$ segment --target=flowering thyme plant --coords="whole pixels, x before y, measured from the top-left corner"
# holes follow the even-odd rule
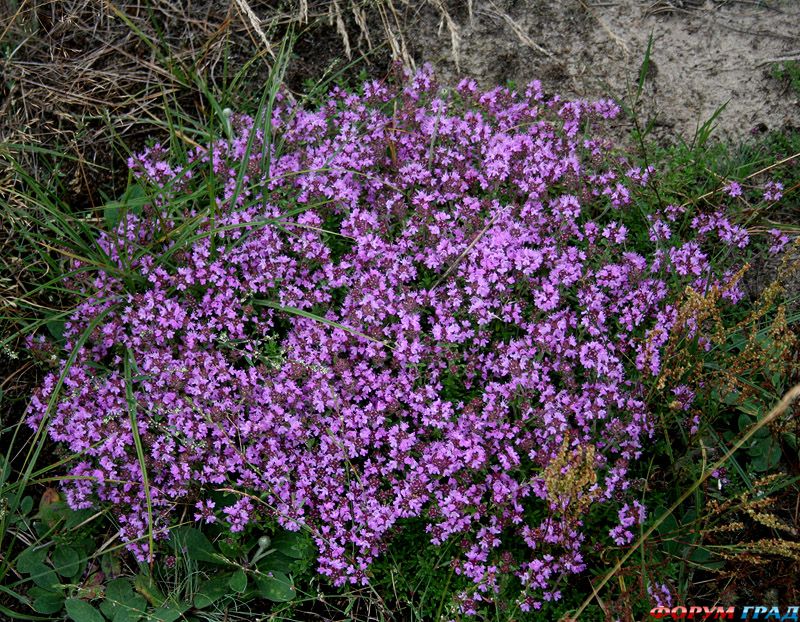
[[[337,585],[368,582],[369,568],[407,518],[423,519],[432,545],[457,542],[454,570],[471,587],[462,594],[462,611],[472,613],[511,577],[519,607],[526,611],[558,597],[565,579],[584,570],[587,539],[629,544],[647,514],[628,472],[655,431],[645,395],[662,371],[662,347],[678,328],[701,340],[703,328],[678,315],[670,291],[718,288],[731,304],[740,298],[733,265],[712,265],[706,243],[712,239],[738,249],[748,245],[748,234],[719,212],[691,213],[674,204],[644,212],[633,200],[654,173],[616,158],[594,128],[619,113],[615,103],[548,99],[535,81],[521,94],[499,88],[483,93],[468,79],[451,93],[440,90],[428,70],[395,84],[367,83],[361,96],[335,89],[320,110],[307,110],[279,96],[265,123],[233,114],[230,137],[195,149],[181,167],[158,145],[129,160],[132,173],[157,197],[96,240],[114,267],[75,285],[88,294],[64,332],[75,359],[48,377],[30,405],[29,425],[47,424],[50,437],[82,455],[64,489],[73,508],[108,502],[117,508],[123,538],[142,560],[150,555],[148,533],[166,539],[182,504],[198,523],[218,522],[234,532],[267,517],[289,530],[308,530],[317,546],[319,571]],[[585,532],[586,519],[594,513],[611,518],[602,534]],[[222,507],[210,497],[217,488],[241,491],[238,500]],[[689,408],[693,393],[689,386],[669,387]]]

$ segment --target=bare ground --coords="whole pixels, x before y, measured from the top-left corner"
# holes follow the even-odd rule
[[[717,137],[737,141],[749,133],[800,126],[800,100],[769,74],[773,61],[800,58],[800,3],[795,0],[562,0],[472,0],[451,4],[460,39],[456,61],[447,24],[430,5],[408,36],[417,62],[431,62],[445,79],[452,81],[462,74],[476,77],[485,87],[510,81],[521,85],[538,77],[550,91],[578,97],[610,96],[621,100],[631,95],[652,32],[651,63],[642,100],[645,119],[654,121],[658,135],[691,138],[697,126],[710,118],[719,107],[728,103],[718,119]]]

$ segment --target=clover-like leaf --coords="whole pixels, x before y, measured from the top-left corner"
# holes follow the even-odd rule
[[[65,600],[63,595],[53,592],[52,593],[34,598],[32,604],[33,611],[43,614],[55,614],[63,609]]]
[[[72,577],[77,574],[80,569],[81,563],[81,555],[73,548],[69,546],[57,546],[53,552],[52,557],[52,561],[56,572],[63,577]]]
[[[36,548],[32,546],[25,549],[17,558],[16,563],[16,567],[19,572],[27,574],[33,574],[34,570],[40,567],[45,559],[48,551],[44,548]]]
[[[71,598],[64,601],[64,605],[68,614],[69,618],[75,622],[105,622],[101,613],[94,607],[81,599]]]

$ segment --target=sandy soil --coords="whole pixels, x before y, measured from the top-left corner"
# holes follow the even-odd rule
[[[431,6],[408,35],[416,62],[431,62],[444,80],[453,81],[460,75],[473,75],[485,86],[512,81],[520,85],[538,77],[550,91],[569,96],[630,98],[635,86],[650,34],[653,38],[652,61],[641,102],[644,118],[655,121],[655,133],[666,138],[677,135],[691,139],[697,126],[728,102],[718,121],[717,138],[735,140],[744,138],[748,133],[800,125],[800,100],[769,74],[769,65],[777,59],[800,58],[800,0],[475,0],[450,3],[460,37],[457,63],[447,27]]]

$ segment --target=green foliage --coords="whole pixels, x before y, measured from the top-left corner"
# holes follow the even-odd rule
[[[24,609],[8,613],[13,617],[25,618],[24,608],[40,614],[82,622],[127,622],[176,620],[195,611],[213,610],[234,613],[248,608],[267,609],[270,603],[289,603],[299,596],[294,577],[308,574],[316,551],[307,533],[278,530],[272,537],[249,532],[236,540],[219,539],[220,529],[211,529],[212,537],[197,528],[188,526],[177,528],[153,568],[130,566],[127,554],[118,546],[103,554],[112,558],[98,563],[98,551],[103,547],[99,537],[104,536],[112,526],[103,518],[88,516],[85,511],[72,511],[59,500],[40,504],[40,512],[33,514],[33,497],[27,497],[10,524],[15,525],[26,522],[37,539],[16,553],[12,571],[22,578],[3,590],[12,595]]]
[[[773,78],[782,82],[797,96],[800,96],[800,61],[792,60],[773,63],[770,67],[770,74]]]

